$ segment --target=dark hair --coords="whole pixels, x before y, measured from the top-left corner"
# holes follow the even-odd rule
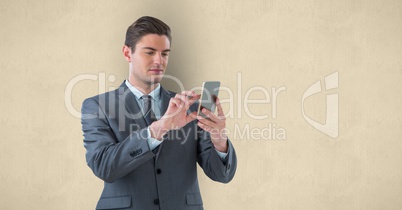
[[[125,45],[129,47],[130,47],[133,52],[135,51],[135,47],[138,41],[144,36],[148,34],[152,34],[165,35],[168,39],[171,44],[171,37],[170,30],[169,26],[160,20],[156,18],[148,16],[143,16],[137,20],[131,25],[128,28],[126,34]]]

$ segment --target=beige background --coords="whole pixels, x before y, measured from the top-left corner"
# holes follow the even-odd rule
[[[286,131],[286,140],[265,140],[250,136],[241,138],[230,135],[238,153],[238,170],[234,180],[228,185],[213,182],[200,172],[201,188],[206,209],[402,209],[402,203],[402,129],[401,95],[402,65],[402,1],[343,1],[175,1],[68,1],[64,0],[32,1],[24,0],[10,1],[0,0],[0,42],[1,96],[0,209],[94,209],[102,188],[102,182],[94,176],[85,163],[80,121],[68,107],[79,111],[83,99],[120,85],[127,76],[128,66],[121,54],[126,27],[143,14],[156,16],[170,25],[173,31],[173,43],[168,74],[180,78],[186,89],[198,86],[205,80],[219,80],[234,92],[234,115],[228,119],[228,128],[233,132],[235,127],[263,129],[271,124]],[[339,72],[339,88],[328,92],[339,94],[339,137],[334,139],[316,130],[304,120],[301,110],[301,95],[310,85],[334,72]],[[244,107],[238,107],[239,93],[243,98],[248,89],[259,86],[272,93],[271,88],[287,87],[278,95],[276,118],[272,116],[272,104],[256,104],[249,106],[253,114],[269,114],[268,119],[256,120],[246,114]],[[307,115],[323,124],[325,120],[326,92],[309,97],[305,103]],[[85,80],[66,90],[68,83],[81,75],[96,76],[97,81]],[[255,91],[249,96],[254,99],[264,99],[262,92]],[[165,86],[179,91],[177,84],[165,80]],[[221,97],[229,97],[229,93],[223,93]],[[231,108],[227,102],[225,110]]]

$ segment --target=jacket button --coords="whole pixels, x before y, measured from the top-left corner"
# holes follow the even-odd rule
[[[155,199],[154,202],[155,205],[159,205],[159,199]]]
[[[157,174],[161,174],[162,172],[162,170],[158,168],[156,171]]]
[[[132,151],[130,152],[130,156],[134,158],[135,157],[141,154],[142,153],[142,149],[138,149],[134,151]]]

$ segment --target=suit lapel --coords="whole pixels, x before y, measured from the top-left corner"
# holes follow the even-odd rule
[[[166,90],[161,86],[160,90],[161,98],[161,115],[163,116],[167,110],[169,103],[171,98],[175,96],[175,94],[170,92]],[[160,153],[164,144],[164,142],[163,142],[159,145],[158,152],[156,154],[155,161],[157,161]],[[170,139],[166,139],[164,141],[168,140]]]
[[[161,93],[161,99],[162,103],[161,110],[161,115],[163,116],[165,113],[167,109],[171,98],[175,96],[175,94],[166,90],[161,86],[160,91],[161,91],[160,95]]]
[[[124,112],[124,116],[128,118],[129,122],[133,122],[138,125],[139,129],[147,127],[147,125],[142,113],[142,112],[135,98],[135,96],[125,84],[123,81],[123,83],[119,88],[118,94],[119,96],[119,100],[124,103],[125,109],[123,110],[119,110]]]

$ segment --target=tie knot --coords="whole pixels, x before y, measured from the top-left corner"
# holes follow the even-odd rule
[[[148,95],[143,95],[141,98],[144,100],[148,100],[152,99],[152,96]]]
[[[148,95],[144,95],[141,97],[144,103],[144,107],[146,112],[150,110],[148,109],[151,109],[152,100],[152,96]]]
[[[152,96],[148,95],[144,95],[141,97],[144,102],[151,102],[152,100]]]

